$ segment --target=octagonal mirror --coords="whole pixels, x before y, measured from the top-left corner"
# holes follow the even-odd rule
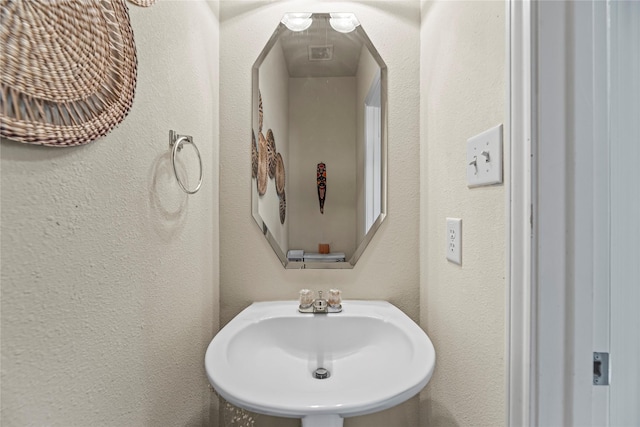
[[[252,215],[285,268],[353,268],[386,216],[386,105],[387,67],[353,13],[316,14],[306,13],[285,14],[252,68],[252,139],[251,143]]]

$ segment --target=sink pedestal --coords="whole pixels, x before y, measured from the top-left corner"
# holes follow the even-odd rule
[[[338,415],[313,415],[302,418],[302,427],[342,427],[344,419]]]

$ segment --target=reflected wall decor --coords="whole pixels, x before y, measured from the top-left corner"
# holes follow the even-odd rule
[[[330,269],[353,268],[386,216],[387,66],[353,13],[345,14],[344,21],[329,13],[286,13],[252,66],[252,132],[258,139],[258,176],[252,179],[252,215],[280,261],[285,268],[309,268]],[[331,252],[326,258],[312,258],[319,245],[331,243]],[[365,209],[365,188],[371,195],[369,199],[378,201],[377,209]],[[366,119],[375,114],[364,114],[374,105],[376,109],[376,121]],[[327,201],[328,169],[331,175],[331,191]],[[309,253],[308,261],[300,261],[299,253]],[[260,173],[262,168],[275,185]],[[256,157],[252,149],[252,169]]]
[[[263,197],[267,193],[269,186],[269,180],[275,180],[275,188],[278,202],[277,207],[280,224],[284,225],[286,217],[285,175],[285,166],[281,153],[277,152],[274,132],[270,127],[266,132],[266,137],[263,133],[264,118],[263,101],[262,96],[260,91],[258,91],[258,134],[259,142],[256,146],[255,134],[255,130],[252,128],[251,158],[252,178],[256,179],[257,192],[259,197]]]
[[[317,164],[317,189],[320,213],[324,215],[324,206],[326,197],[327,185],[327,176],[326,167],[325,163],[321,162]]]

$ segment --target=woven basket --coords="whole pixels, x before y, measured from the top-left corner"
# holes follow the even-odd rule
[[[276,186],[276,191],[279,196],[284,193],[285,189],[285,183],[286,179],[285,174],[285,169],[283,159],[280,153],[277,153],[275,162],[276,164],[275,180]]]
[[[152,5],[157,1],[155,0],[128,0],[132,3],[142,7],[148,7]]]
[[[276,145],[274,135],[272,130],[268,129],[266,138],[267,140],[267,153],[268,175],[272,180],[275,176],[276,168]]]
[[[267,141],[261,131],[259,134],[258,153],[258,164],[257,183],[257,187],[259,196],[262,196],[266,193],[268,181],[268,170],[267,147]]]
[[[132,29],[124,0],[80,0],[18,1],[0,0],[2,23],[0,27],[0,134],[4,137],[26,143],[51,146],[75,146],[85,144],[105,135],[124,119],[132,106],[136,83],[137,61]]]

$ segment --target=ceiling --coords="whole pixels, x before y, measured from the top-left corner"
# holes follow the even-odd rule
[[[329,23],[329,16],[315,14],[312,24],[307,30],[299,32],[291,31],[285,28],[280,34],[279,39],[287,65],[290,77],[340,77],[356,75],[363,44],[363,40],[360,35],[361,27],[350,33],[341,33],[334,30]],[[310,60],[310,46],[315,48],[315,52],[332,54],[332,58],[328,60]]]

